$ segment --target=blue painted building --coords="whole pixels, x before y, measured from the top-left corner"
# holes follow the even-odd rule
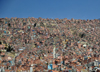
[[[51,63],[49,66],[48,64],[48,70],[52,70],[53,68]]]

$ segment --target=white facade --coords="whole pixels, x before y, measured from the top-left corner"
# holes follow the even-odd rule
[[[30,67],[30,72],[33,72],[33,67]]]
[[[94,66],[99,66],[99,62],[98,61],[94,61]]]

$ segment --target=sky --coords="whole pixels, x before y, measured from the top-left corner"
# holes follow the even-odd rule
[[[100,18],[100,0],[0,0],[0,18],[6,18],[4,17],[10,18],[14,17],[21,18],[26,18],[30,17],[39,18],[39,17],[44,18],[49,18],[56,19],[54,18],[65,19],[63,18],[72,19],[70,18],[79,19],[91,19],[89,20],[93,19],[97,19]]]

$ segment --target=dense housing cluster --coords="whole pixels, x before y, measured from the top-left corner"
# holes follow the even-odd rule
[[[2,71],[9,72],[15,71],[22,72],[62,72],[91,72],[95,71],[100,72],[100,20],[95,19],[93,20],[80,20],[73,19],[69,20],[65,18],[66,19],[57,19],[59,18],[54,19],[32,18],[34,17],[30,18],[31,17],[27,18],[0,18],[0,72]]]

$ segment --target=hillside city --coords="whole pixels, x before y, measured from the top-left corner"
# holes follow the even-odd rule
[[[7,18],[0,18],[0,72],[100,72],[100,20],[98,19],[90,20],[72,19],[66,19],[68,18],[61,19],[55,18],[57,19],[48,19],[50,18],[45,19],[40,17],[38,18],[31,17],[25,18],[16,18],[18,17],[13,18],[9,18],[5,17]]]

